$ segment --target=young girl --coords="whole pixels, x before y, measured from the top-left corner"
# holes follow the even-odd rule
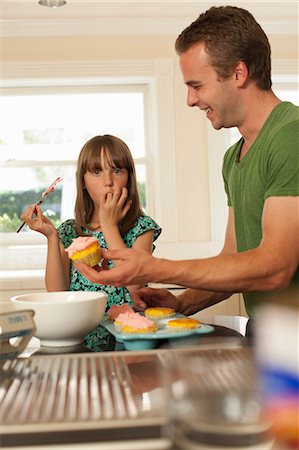
[[[76,175],[77,189],[77,196],[75,206],[75,219],[70,219],[64,222],[56,229],[50,220],[43,215],[40,206],[30,205],[21,216],[30,228],[43,234],[47,237],[48,245],[45,280],[47,291],[58,291],[65,290],[78,291],[83,290],[98,291],[105,291],[108,295],[107,310],[114,304],[120,305],[127,302],[132,306],[130,293],[141,286],[136,286],[117,287],[94,284],[82,276],[80,272],[74,267],[65,250],[71,244],[73,239],[79,236],[93,236],[97,238],[101,248],[117,249],[132,247],[152,253],[155,247],[153,243],[161,233],[161,229],[153,219],[143,213],[138,196],[136,176],[134,164],[129,148],[121,139],[110,135],[94,136],[83,147],[78,158]],[[98,351],[105,348],[108,334],[104,328],[100,326],[85,337],[84,344],[91,350]],[[117,261],[108,261],[108,268],[117,265]]]

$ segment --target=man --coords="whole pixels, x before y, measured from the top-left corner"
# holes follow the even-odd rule
[[[176,261],[155,258],[147,253],[131,250],[103,252],[104,258],[122,260],[122,264],[109,271],[97,271],[81,264],[77,266],[85,277],[96,283],[117,285],[144,284],[148,282],[175,283],[189,288],[177,297],[163,289],[140,289],[133,297],[136,309],[142,310],[148,305],[171,306],[182,313],[191,314],[226,299],[233,293],[243,292],[248,315],[253,318],[257,305],[266,300],[275,291],[296,292],[299,278],[299,151],[298,140],[299,108],[288,102],[281,102],[272,91],[270,49],[268,39],[260,26],[249,12],[240,8],[227,6],[210,8],[180,34],[176,41],[176,50],[179,56],[180,66],[188,92],[187,103],[202,110],[215,129],[237,127],[243,137],[227,151],[223,163],[223,175],[229,210],[224,246],[220,254],[214,257],[194,260]]]

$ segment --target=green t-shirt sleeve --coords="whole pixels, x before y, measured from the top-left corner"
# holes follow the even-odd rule
[[[284,127],[283,132],[276,135],[273,139],[273,150],[269,158],[267,170],[268,170],[267,185],[265,191],[265,199],[272,196],[299,196],[299,132],[298,127],[294,126],[294,123],[289,123]]]

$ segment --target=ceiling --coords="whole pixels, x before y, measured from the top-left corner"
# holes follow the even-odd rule
[[[229,2],[216,0],[212,2],[200,1],[141,0],[131,1],[120,0],[116,1],[90,0],[67,0],[67,5],[57,8],[51,8],[39,5],[37,0],[0,0],[0,13],[1,35],[6,36],[72,35],[77,34],[83,35],[118,34],[148,34],[175,35],[181,31],[202,12],[214,5],[231,4],[247,9],[252,13],[262,26],[266,33],[283,34],[298,34],[298,2],[258,1],[247,2],[243,1],[233,1]]]

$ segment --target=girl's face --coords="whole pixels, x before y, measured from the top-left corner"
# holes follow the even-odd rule
[[[113,194],[115,189],[121,190],[122,188],[127,186],[128,180],[128,173],[127,169],[114,166],[112,161],[107,158],[107,151],[101,151],[101,155],[100,164],[101,169],[96,169],[96,168],[91,171],[87,171],[84,175],[84,183],[87,190],[95,206],[100,206],[100,196],[105,195],[109,193]]]

